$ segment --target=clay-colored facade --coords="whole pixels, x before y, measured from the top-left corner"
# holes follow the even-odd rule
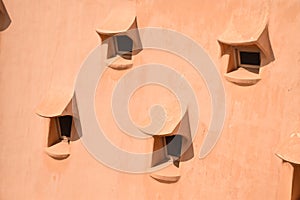
[[[0,51],[0,128],[1,132],[0,149],[0,199],[180,199],[247,199],[251,200],[262,199],[275,200],[300,199],[300,144],[299,140],[300,126],[300,0],[239,0],[216,1],[208,0],[169,1],[163,0],[115,0],[111,1],[99,0],[66,1],[58,0],[2,0],[5,7],[0,5],[1,14]],[[97,118],[108,138],[114,145],[132,152],[152,152],[155,144],[159,146],[159,141],[152,137],[145,140],[139,140],[122,133],[115,122],[111,109],[112,93],[120,78],[143,64],[158,63],[172,67],[187,80],[195,93],[199,108],[199,120],[190,153],[180,161],[179,168],[164,171],[164,175],[152,173],[141,174],[125,173],[110,168],[97,161],[86,149],[73,125],[69,143],[59,149],[59,159],[54,159],[49,148],[56,142],[57,136],[52,133],[57,125],[54,118],[63,115],[74,115],[71,106],[77,76],[84,61],[93,49],[102,42],[100,38],[110,37],[107,26],[114,31],[125,31],[132,26],[139,28],[156,27],[170,29],[183,34],[197,42],[210,57],[217,69],[225,91],[226,115],[220,138],[212,150],[204,157],[198,157],[208,131],[212,114],[211,99],[205,81],[188,62],[167,52],[148,49],[144,49],[132,56],[132,61],[106,68],[97,88],[95,98],[95,109]],[[127,105],[132,119],[138,126],[145,126],[151,122],[147,112],[153,103],[164,105],[169,121],[161,132],[171,135],[179,122],[183,120],[179,113],[180,108],[175,95],[159,85],[148,85],[140,88],[135,92]],[[252,47],[260,54],[262,63],[259,72],[249,74],[244,68],[236,68],[238,59],[234,58],[235,53]],[[167,177],[169,172],[171,179],[164,181],[158,180]]]

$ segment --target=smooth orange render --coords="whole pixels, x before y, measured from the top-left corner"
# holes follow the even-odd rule
[[[164,0],[84,0],[80,1],[44,0],[0,0],[0,128],[1,132],[0,148],[0,200],[17,199],[150,199],[259,200],[300,200],[300,192],[300,0],[281,1],[259,0],[229,0],[225,1],[207,0],[168,1]]]

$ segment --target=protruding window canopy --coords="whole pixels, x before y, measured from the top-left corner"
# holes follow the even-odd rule
[[[137,19],[135,14],[135,10],[132,9],[134,8],[129,7],[129,10],[123,7],[118,9],[118,8],[113,10],[104,23],[100,28],[96,29],[96,31],[99,35],[102,41],[103,42],[109,38],[110,37],[116,35],[127,35],[133,42],[133,47],[132,49],[134,54],[138,53],[142,48],[142,46],[138,30]]]
[[[246,15],[250,17],[248,19],[237,17],[233,17],[231,22],[229,26],[226,31],[222,34],[218,40],[221,48],[221,55],[229,54],[229,61],[227,71],[224,76],[227,80],[236,84],[245,86],[252,85],[256,83],[261,80],[260,73],[260,67],[266,65],[275,59],[274,57],[269,37],[268,28],[268,22],[267,18],[268,14],[267,14],[262,11],[260,13],[256,13],[252,15]]]
[[[51,157],[55,159],[63,159],[67,158],[70,154],[70,149],[69,145],[70,139],[74,133],[72,130],[72,119],[73,121],[72,102],[73,92],[71,92],[70,88],[61,88],[59,89],[53,89],[45,96],[43,100],[36,109],[36,113],[41,117],[50,118],[49,122],[48,143],[48,147],[45,148],[45,152]]]
[[[72,115],[72,102],[71,102],[73,95],[74,94],[66,91],[71,91],[69,90],[53,90],[47,94],[44,98],[42,102],[40,103],[36,109],[36,113],[41,116],[44,117],[54,117],[66,115]]]
[[[262,53],[264,58],[269,62],[273,61],[274,57],[271,45],[269,38],[268,27],[267,14],[262,16],[258,16],[247,20],[236,20],[232,21],[230,25],[226,31],[219,37],[218,41],[221,47],[221,55],[223,55],[230,52],[230,47],[243,46],[253,46],[253,45],[258,47]]]
[[[132,55],[135,55],[142,50],[142,42],[141,44],[138,28],[136,15],[135,2],[133,1],[125,1],[122,4],[112,10],[100,28],[96,29],[96,31],[99,35],[102,41],[102,44],[106,44],[108,46],[107,53],[107,58],[106,62],[111,68],[116,69],[126,69],[132,67],[133,63]]]
[[[157,113],[155,116],[157,121],[158,120],[164,120],[168,121],[168,123],[163,125],[165,126],[157,133],[153,133],[153,132],[155,125],[154,123],[154,127],[141,128],[141,132],[142,130],[145,134],[149,135],[162,136],[160,137],[169,136],[180,135],[185,138],[190,138],[191,133],[190,128],[188,112],[187,110],[184,115],[180,117],[173,117],[175,116],[179,116],[175,113],[171,113],[173,114],[169,116],[167,116],[166,120],[164,116],[160,116]],[[178,112],[181,112],[181,110],[178,110]],[[157,123],[160,124],[161,122]],[[160,114],[162,115],[164,113]]]
[[[283,160],[294,164],[300,164],[300,133],[293,133],[286,141],[281,144],[276,152],[276,155]]]
[[[99,35],[102,40],[103,41],[107,39],[107,38],[119,33],[123,33],[131,29],[137,28],[137,24],[136,17],[134,12],[130,12],[130,10],[127,10],[123,8],[121,9],[116,9],[108,16],[103,24],[100,28],[96,29],[96,31]]]
[[[2,31],[8,28],[11,22],[11,20],[6,9],[4,4],[2,0],[0,0],[0,31]]]
[[[186,161],[191,159],[194,157],[194,153],[193,149],[192,140],[193,140],[191,130],[188,109],[174,128],[172,132],[170,133],[162,134],[161,132],[160,136],[174,136],[178,135],[182,137],[180,162],[181,161]]]
[[[180,162],[184,161],[188,161],[194,157],[194,153],[192,141],[191,131],[188,112],[187,110],[182,118],[173,129],[173,131],[165,134],[161,133],[154,137],[154,146],[153,150],[154,150],[152,157],[152,166],[156,166],[161,164],[165,162],[174,162],[171,165],[163,169],[153,173],[149,176],[159,181],[168,183],[175,182],[179,180],[180,176],[179,170]],[[165,152],[160,150],[165,148]]]

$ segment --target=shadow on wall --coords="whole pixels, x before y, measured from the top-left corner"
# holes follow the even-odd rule
[[[119,5],[110,11],[110,13],[100,26],[96,30],[101,40],[102,45],[107,47],[107,57],[106,62],[109,67],[117,70],[121,70],[131,68],[133,64],[134,56],[135,55],[142,51],[142,45],[138,29],[138,24],[136,14],[136,8],[135,1],[123,1]]]
[[[276,152],[276,154],[282,161],[281,176],[279,188],[279,198],[277,199],[284,199],[299,200],[300,198],[300,133],[295,133],[291,134],[283,143],[281,143]]]
[[[165,183],[172,183],[177,182],[180,178],[179,167],[180,169],[180,162],[188,161],[194,157],[194,151],[191,133],[190,128],[188,110],[181,120],[172,132],[173,133],[161,134],[162,135],[153,136],[154,140],[153,148],[152,161],[151,166],[154,167],[163,164],[167,162],[171,162],[171,165],[158,171],[151,174],[151,177],[160,182]]]
[[[299,200],[300,198],[300,166],[299,164],[295,164],[293,165],[294,169],[293,179],[292,194],[292,200]]]
[[[0,0],[0,31],[3,31],[8,28],[11,23],[11,20],[6,9],[4,4],[2,0]]]
[[[47,146],[44,151],[52,158],[60,160],[69,157],[70,153],[70,142],[78,140],[80,138],[76,130],[74,121],[72,103],[73,99],[72,96],[62,91],[58,91],[54,90],[46,96],[39,106],[37,107],[36,112],[38,115],[47,119],[48,119],[48,137]]]
[[[245,18],[237,20],[232,20],[229,26],[225,32],[219,37],[218,41],[221,48],[221,57],[225,54],[229,54],[229,60],[227,68],[225,75],[226,80],[238,85],[243,86],[247,86],[255,84],[261,80],[261,68],[267,65],[275,59],[269,37],[268,24],[268,13],[262,12],[260,16],[258,16],[253,19],[249,19]]]

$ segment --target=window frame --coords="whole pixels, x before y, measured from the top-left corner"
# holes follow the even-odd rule
[[[133,48],[134,44],[133,46],[134,43],[132,39],[132,37],[131,39],[128,35],[124,34],[118,34],[114,36],[113,37],[113,42],[114,46],[113,44],[114,48],[113,46],[115,53],[115,55],[126,56],[132,56]],[[118,47],[119,47],[118,45],[118,41],[117,37],[119,37],[120,36],[127,37],[131,40],[132,44],[132,46],[131,51],[120,51]]]
[[[59,134],[60,138],[60,139],[64,139],[62,138],[67,137],[69,140],[71,137],[72,133],[73,117],[72,115],[62,115],[64,116],[59,116],[55,118],[56,125],[58,134]],[[60,118],[63,117],[67,117],[65,116],[71,117],[71,123],[69,136],[63,135],[61,129],[60,122]]]
[[[165,155],[170,158],[176,158],[176,160],[179,160],[181,158],[182,154],[182,139],[183,139],[181,135],[173,135],[169,136],[165,136],[164,139],[164,143]],[[180,148],[180,155],[178,156],[170,154],[169,153],[167,139],[167,137],[173,137],[173,139],[168,143],[171,143],[175,137],[180,137],[181,139],[180,147],[177,148]]]
[[[262,61],[261,58],[261,52],[258,48],[252,47],[235,47],[235,51],[234,55],[235,57],[235,61],[236,69],[241,67],[247,69],[259,69],[261,66]],[[258,53],[259,53],[260,65],[256,65],[244,64],[241,63],[240,52]]]

